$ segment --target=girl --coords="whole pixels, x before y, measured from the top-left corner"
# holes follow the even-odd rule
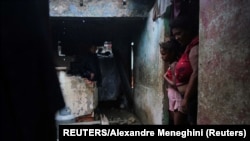
[[[180,48],[181,47],[179,43],[175,39],[171,39],[165,42],[161,43],[160,44],[160,50],[161,56],[164,62],[168,63],[169,66],[165,74],[164,75],[165,80],[166,80],[168,85],[167,90],[168,97],[169,101],[169,105],[170,119],[172,119],[174,124],[175,125],[186,124],[187,120],[186,112],[185,114],[183,110],[182,111],[181,104],[182,98],[180,93],[178,91],[175,84],[175,77],[174,73],[175,69],[175,66],[181,53]]]

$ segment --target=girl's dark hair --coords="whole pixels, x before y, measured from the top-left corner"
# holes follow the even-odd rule
[[[181,55],[183,51],[182,50],[181,44],[175,39],[174,38],[170,38],[170,40],[163,42],[162,42],[159,44],[160,48],[161,48],[165,51],[171,53],[173,53],[174,57],[174,59],[176,59],[180,58],[180,54]]]

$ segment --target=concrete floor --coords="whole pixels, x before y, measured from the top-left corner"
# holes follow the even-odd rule
[[[100,118],[100,114],[103,114],[108,118],[110,125],[141,125],[141,123],[137,116],[134,114],[132,110],[129,110],[129,108],[125,107],[118,102],[114,101],[106,101],[104,102],[100,102],[98,103],[98,107],[96,110],[96,115],[95,117],[98,121]]]

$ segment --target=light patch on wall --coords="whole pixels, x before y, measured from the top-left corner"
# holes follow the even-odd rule
[[[77,7],[76,6],[71,4],[69,7],[71,13],[72,12],[73,14],[77,14],[78,12]]]

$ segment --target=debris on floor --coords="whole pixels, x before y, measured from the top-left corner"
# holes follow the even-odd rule
[[[119,106],[118,104],[111,102],[106,102],[104,103],[100,103],[97,109],[92,113],[87,115],[76,117],[75,122],[70,124],[79,125],[141,125],[141,122],[133,112],[128,110],[127,108]]]
[[[139,119],[137,117],[133,112],[128,110],[128,109],[121,107],[120,106],[115,104],[116,103],[112,103],[110,104],[99,104],[98,108],[99,108],[97,113],[96,111],[95,119],[98,120],[100,119],[100,114],[106,115],[106,116],[108,119],[110,125],[140,125],[141,123]]]

